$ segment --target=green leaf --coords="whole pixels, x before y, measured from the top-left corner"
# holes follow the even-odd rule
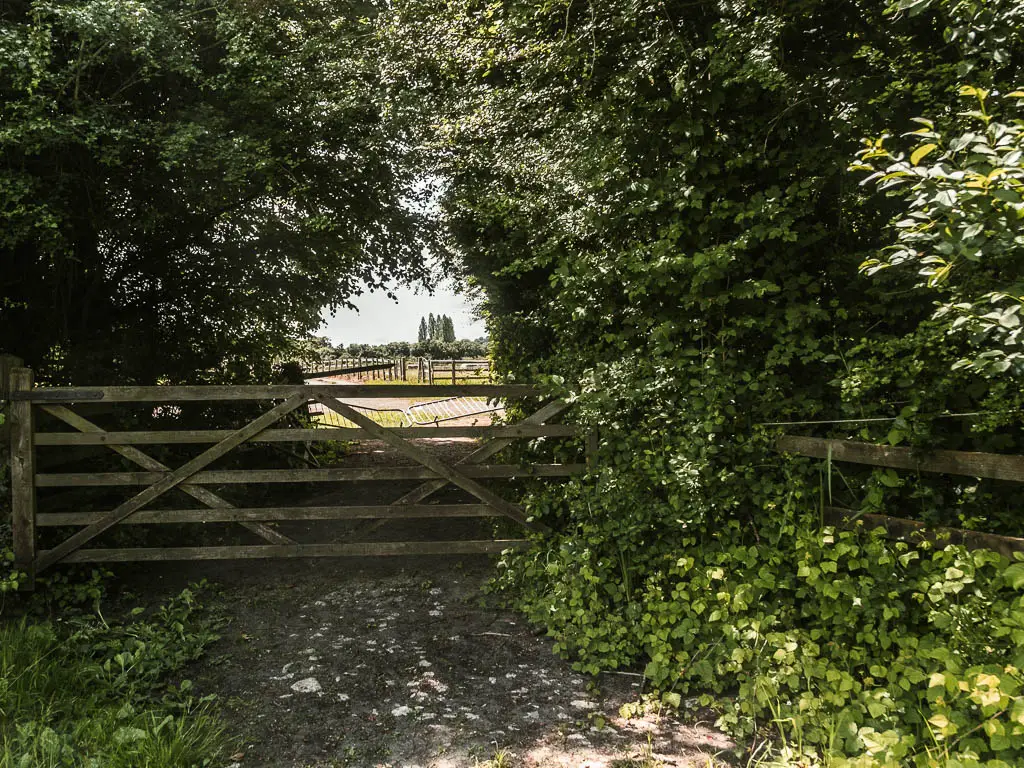
[[[1003,577],[1008,585],[1015,589],[1024,589],[1024,563],[1017,562],[1007,567],[1003,572]]]
[[[927,143],[915,149],[910,158],[912,165],[917,166],[920,162],[920,161],[937,148],[937,144],[933,143]]]

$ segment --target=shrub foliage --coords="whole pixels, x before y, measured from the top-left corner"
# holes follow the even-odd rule
[[[549,380],[552,390],[577,400],[576,418],[601,435],[596,470],[589,478],[531,497],[531,511],[558,530],[532,553],[507,559],[500,586],[587,672],[638,664],[669,701],[696,694],[721,708],[721,724],[742,735],[782,733],[846,765],[1012,765],[1024,758],[1022,563],[954,547],[896,544],[866,533],[838,532],[820,524],[827,503],[1003,533],[1021,533],[1019,484],[843,469],[778,455],[772,446],[780,431],[927,447],[1019,452],[1021,395],[1013,365],[972,365],[976,360],[1012,361],[1014,276],[1020,272],[1019,197],[970,207],[976,189],[958,171],[992,175],[996,158],[960,157],[968,130],[1008,168],[1021,161],[999,133],[971,127],[979,115],[961,113],[960,90],[968,85],[1014,109],[1023,52],[1017,3],[905,0],[887,10],[878,3],[799,0],[704,3],[640,0],[611,3],[403,0],[387,16],[380,31],[391,52],[384,79],[396,115],[430,114],[426,135],[447,185],[441,208],[472,279],[487,288],[495,362],[513,377]],[[966,249],[992,241],[979,269],[967,252],[944,287],[886,246],[933,256],[942,242],[966,240]],[[851,164],[910,175],[887,196]],[[961,334],[952,312],[967,301],[965,313],[1001,327]],[[901,261],[911,267],[860,274],[857,266]],[[880,143],[880,135],[922,127],[927,133]],[[934,202],[946,182],[958,186],[958,201]],[[998,294],[998,317],[973,309]],[[1020,189],[1012,168],[994,187]],[[927,158],[947,175],[918,172]]]

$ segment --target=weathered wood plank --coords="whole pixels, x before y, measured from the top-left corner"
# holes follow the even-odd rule
[[[239,559],[328,557],[359,556],[448,555],[496,554],[509,549],[526,549],[530,542],[520,539],[472,541],[377,542],[320,544],[302,544],[291,546],[261,545],[247,546],[104,549],[81,549],[60,558],[69,563]],[[44,550],[40,556],[52,559],[51,550]]]
[[[513,443],[513,440],[496,436],[475,451],[456,462],[465,475],[467,468],[480,464]],[[530,429],[540,426],[550,429],[553,425],[545,425],[544,422],[558,416],[570,407],[568,403],[557,400],[545,405],[536,412],[525,418],[516,427],[524,429]],[[393,502],[395,506],[413,505],[425,499],[448,484],[446,480],[438,479],[427,481]],[[346,538],[359,538],[386,524],[387,520],[378,520],[365,524],[349,534]]]
[[[13,544],[15,557],[15,568],[26,573],[28,578],[24,588],[30,590],[34,588],[36,551],[36,538],[35,523],[36,513],[34,425],[33,405],[28,400],[14,400],[10,405],[11,428],[10,434]],[[35,379],[32,370],[27,368],[13,368],[10,377],[10,395],[30,393]]]
[[[316,393],[330,392],[330,398],[421,397],[469,396],[494,398],[542,396],[541,391],[529,385],[495,385],[491,384],[429,385],[406,384],[386,385],[342,384],[332,385],[249,385],[72,387],[50,388],[37,388],[31,393],[18,393],[17,398],[29,399],[37,403],[58,403],[100,401],[105,402],[134,402],[161,403],[195,401],[254,400],[284,399],[300,393],[310,398]]]
[[[40,407],[46,412],[82,432],[94,435],[102,435],[106,432],[100,427],[62,405],[44,405]],[[139,450],[131,446],[109,445],[110,449],[127,459],[146,469],[161,472],[171,472],[169,467]],[[229,509],[235,507],[231,503],[206,488],[183,483],[179,487],[182,491],[212,508]],[[242,522],[244,527],[270,543],[284,545],[298,543],[261,522]]]
[[[120,524],[177,524],[280,520],[285,521],[382,519],[400,519],[494,517],[502,514],[485,504],[455,504],[451,505],[353,506],[280,507],[196,509],[140,510],[123,520]],[[36,525],[42,527],[88,525],[102,518],[103,512],[72,512],[68,513],[37,513]]]
[[[777,441],[777,447],[780,451],[818,458],[826,458],[831,448],[831,460],[901,469],[1024,482],[1024,456],[943,450],[924,452],[904,447],[882,446],[868,443],[811,437],[783,436]]]
[[[361,427],[435,473],[528,528],[536,530],[546,530],[547,526],[528,519],[522,508],[504,499],[472,478],[454,469],[419,447],[391,433],[388,429],[377,424],[368,417],[351,407],[325,394],[321,394],[314,397],[318,402]]]
[[[159,479],[143,491],[108,513],[100,520],[79,531],[36,559],[37,571],[51,566],[142,507],[183,482],[203,468],[277,421],[285,415],[306,402],[307,398],[302,395],[294,395],[244,426],[231,435],[172,472],[165,474],[155,473]]]
[[[427,467],[408,466],[403,467],[328,468],[318,469],[242,470],[215,470],[198,472],[190,477],[190,483],[198,485],[215,484],[335,482],[374,480],[425,480],[437,478],[437,474]],[[113,472],[109,473],[60,473],[36,475],[36,487],[73,487],[90,486],[149,485],[161,479],[165,475],[151,472]],[[565,477],[583,473],[586,468],[584,464],[540,464],[527,466],[509,465],[494,465],[462,466],[461,473],[473,478]]]
[[[859,519],[868,528],[884,527],[889,536],[895,539],[913,541],[929,540],[934,541],[941,540],[948,543],[961,544],[971,550],[982,549],[992,550],[1012,559],[1014,552],[1024,552],[1024,538],[1011,537],[953,528],[930,528],[922,522],[875,514],[860,514],[854,510],[836,507],[825,507],[825,521],[845,528],[855,528]]]
[[[13,355],[0,353],[0,401],[10,400],[10,392],[11,376],[14,369],[24,367],[24,360]],[[10,445],[10,420],[0,424],[0,444],[5,451]]]
[[[214,443],[231,434],[231,430],[160,430],[155,431],[83,433],[37,432],[34,440],[37,446],[129,445],[192,444]],[[532,425],[524,423],[520,425],[415,427],[391,428],[392,433],[404,438],[418,439],[463,437],[468,438],[510,438],[569,437],[578,433],[574,425]],[[249,442],[319,442],[345,440],[368,439],[368,433],[361,428],[320,427],[307,429],[268,429]]]
[[[473,476],[470,467],[479,465],[513,443],[512,439],[499,437],[490,441],[456,463],[464,474]],[[558,416],[570,407],[566,402],[559,400],[547,404],[533,414],[523,420],[518,426],[525,429],[540,426],[546,421]],[[397,500],[393,504],[412,504],[421,501],[448,484],[446,480],[430,480]],[[543,425],[548,428],[555,425]]]

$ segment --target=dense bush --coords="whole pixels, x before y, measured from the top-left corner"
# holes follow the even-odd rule
[[[710,4],[632,0],[597,6],[561,0],[487,3],[398,2],[383,32],[397,62],[386,74],[397,115],[427,112],[436,128],[429,135],[448,185],[442,207],[471,277],[488,290],[491,339],[497,365],[514,377],[546,380],[576,402],[576,419],[601,435],[593,476],[531,497],[531,510],[558,531],[532,554],[509,558],[499,586],[515,588],[514,598],[586,670],[638,664],[664,693],[701,692],[721,706],[722,724],[744,735],[796,729],[807,748],[872,764],[1013,764],[1022,756],[1020,564],[955,548],[919,549],[821,526],[821,507],[829,503],[1004,533],[1022,533],[1019,484],[830,467],[777,455],[774,440],[783,431],[915,446],[1019,452],[1021,389],[1009,368],[955,367],[992,350],[993,335],[951,333],[950,317],[936,313],[936,289],[907,268],[860,276],[858,265],[883,258],[912,200],[876,193],[850,165],[866,138],[918,128],[924,115],[937,135],[962,135],[967,130],[958,95],[966,77],[995,94],[1010,93],[1021,75],[1022,47],[1015,3],[904,1],[887,12],[876,3],[793,0]],[[971,299],[1004,288],[987,271],[962,284]]]

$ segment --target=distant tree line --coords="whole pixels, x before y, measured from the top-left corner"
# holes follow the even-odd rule
[[[467,339],[450,341],[432,340],[412,343],[401,341],[375,345],[370,344],[333,345],[326,336],[313,336],[293,342],[290,359],[306,370],[312,370],[329,361],[344,357],[384,358],[419,357],[439,359],[461,359],[487,357],[489,353],[487,337],[483,337],[473,340]]]
[[[456,335],[452,319],[446,315],[435,315],[431,313],[426,317],[421,317],[417,341],[421,343],[432,341],[451,343],[456,342]]]

